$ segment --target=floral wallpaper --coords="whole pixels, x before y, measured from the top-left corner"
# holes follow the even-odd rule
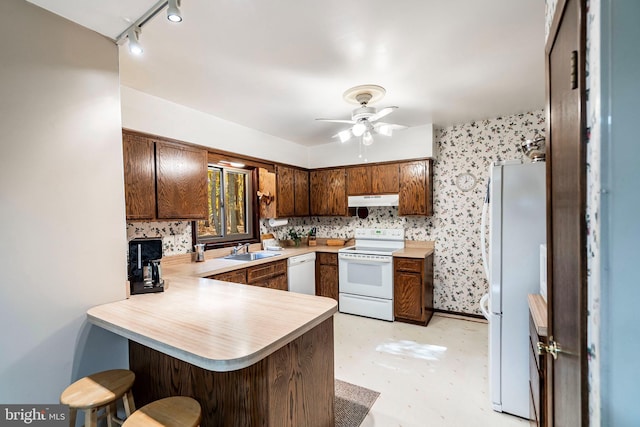
[[[586,155],[587,193],[586,221],[587,231],[587,302],[588,306],[587,321],[587,340],[589,394],[590,425],[600,425],[601,421],[600,400],[600,362],[598,358],[600,347],[600,322],[601,268],[600,243],[601,148],[600,97],[601,92],[600,55],[600,1],[588,1],[587,6],[587,41],[586,54],[587,68],[586,79],[587,101],[587,151]]]
[[[534,112],[480,121],[448,127],[437,131],[438,157],[434,164],[434,215],[430,217],[399,217],[397,208],[371,208],[366,219],[354,217],[326,217],[292,218],[287,226],[271,228],[266,221],[261,221],[261,233],[271,232],[279,238],[285,238],[289,229],[293,228],[299,231],[307,231],[312,227],[316,227],[318,237],[353,237],[355,227],[402,228],[406,230],[405,238],[409,240],[435,240],[434,275],[434,303],[436,308],[460,313],[481,314],[479,307],[480,298],[487,292],[487,284],[482,265],[480,249],[480,217],[486,191],[486,177],[490,163],[499,160],[523,159],[524,156],[519,147],[522,141],[544,133],[545,118],[542,110]],[[461,172],[471,172],[477,179],[477,185],[473,190],[466,192],[460,191],[455,184],[455,179]]]
[[[161,237],[163,241],[163,256],[168,256],[188,253],[193,251],[192,244],[191,222],[187,221],[175,221],[173,222],[139,222],[127,223],[127,240],[138,238],[146,238]]]

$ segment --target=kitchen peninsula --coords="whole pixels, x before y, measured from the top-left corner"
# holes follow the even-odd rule
[[[332,299],[186,276],[170,276],[168,290],[159,294],[135,295],[128,299],[91,308],[88,312],[89,322],[129,339],[130,369],[136,373],[134,392],[137,407],[157,399],[172,395],[187,395],[198,399],[203,409],[202,426],[271,426],[334,425],[334,362],[333,315],[337,310],[337,303]]]

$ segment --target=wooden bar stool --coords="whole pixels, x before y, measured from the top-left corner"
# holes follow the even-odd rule
[[[132,371],[119,369],[100,372],[84,377],[75,382],[66,388],[61,395],[60,402],[70,407],[70,427],[75,427],[78,409],[85,411],[85,427],[97,427],[98,411],[104,408],[105,412],[101,417],[106,416],[108,426],[112,427],[115,420],[119,425],[123,422],[116,417],[116,402],[122,398],[126,417],[130,416],[135,410],[131,389],[135,379],[135,375]]]
[[[200,404],[193,398],[182,396],[175,396],[158,400],[150,403],[137,410],[129,417],[125,421],[121,427],[195,427],[199,425],[202,416]]]

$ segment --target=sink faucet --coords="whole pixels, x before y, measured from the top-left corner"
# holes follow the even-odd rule
[[[250,243],[247,243],[243,244],[238,244],[238,246],[232,248],[232,250],[231,254],[234,255],[238,254],[239,253],[244,249],[246,253],[249,253],[249,249]]]

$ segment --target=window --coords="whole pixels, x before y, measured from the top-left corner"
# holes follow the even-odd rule
[[[195,221],[196,243],[212,244],[252,239],[254,237],[253,222],[252,189],[252,174],[250,170],[223,167],[210,165],[208,169],[208,220]]]

